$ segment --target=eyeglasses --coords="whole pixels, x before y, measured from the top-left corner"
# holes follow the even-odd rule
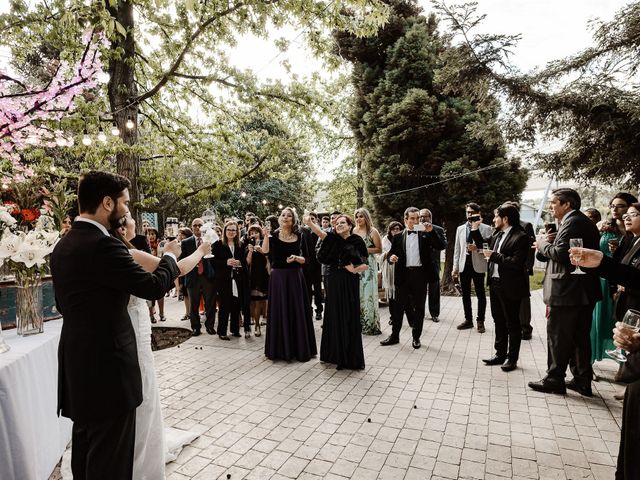
[[[235,229],[228,229],[225,231],[230,232],[237,232],[237,230]]]
[[[635,218],[639,216],[640,216],[640,213],[632,212],[633,213],[628,213],[622,216],[622,219],[625,220]]]
[[[336,224],[336,226],[339,225],[348,225],[348,223],[343,221],[341,222],[336,222],[335,226]]]
[[[611,209],[623,209],[628,207],[628,205],[626,204],[610,204],[609,207]]]
[[[403,229],[400,227],[395,227],[391,228],[391,231],[400,231]]]
[[[198,228],[203,226],[203,224],[192,224],[192,228],[198,227]]]

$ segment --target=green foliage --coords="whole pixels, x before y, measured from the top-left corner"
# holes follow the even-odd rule
[[[456,47],[445,51],[443,68],[439,72],[441,82],[449,87],[449,91],[462,91],[482,108],[494,101],[487,93],[490,89],[499,93],[509,102],[502,126],[509,141],[527,146],[535,144],[539,138],[559,139],[563,146],[556,152],[535,154],[536,166],[562,179],[576,180],[588,186],[595,181],[635,189],[640,183],[640,169],[636,166],[640,153],[640,140],[637,135],[640,124],[640,98],[637,74],[640,63],[637,52],[640,45],[640,2],[633,2],[621,9],[610,22],[595,22],[593,34],[595,45],[572,56],[549,63],[546,67],[527,74],[520,73],[510,62],[509,55],[520,36],[474,34],[474,28],[483,21],[484,16],[477,14],[475,2],[449,7],[443,2],[434,2],[437,9],[451,26]]]

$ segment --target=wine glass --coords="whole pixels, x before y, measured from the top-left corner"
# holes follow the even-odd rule
[[[640,332],[640,312],[630,309],[625,314],[621,323],[625,323],[624,328],[631,330],[635,333]],[[616,348],[615,350],[606,350],[605,353],[612,358],[617,361],[622,362],[626,362],[627,360],[624,350],[620,348]]]
[[[219,240],[218,234],[212,224],[208,223],[201,226],[202,238],[203,240],[212,244]],[[210,253],[203,256],[203,258],[213,258],[213,255]]]
[[[573,238],[569,240],[570,248],[583,248],[583,240],[580,238]],[[581,260],[582,254],[581,250],[573,254],[575,259],[578,264]],[[580,268],[577,264],[575,270],[570,274],[586,274]]]
[[[489,250],[489,244],[487,243],[483,243],[482,246],[482,253],[484,254],[485,251]],[[485,259],[488,263],[490,257],[489,257],[485,255]]]
[[[6,343],[3,337],[2,333],[1,320],[0,322],[0,354],[3,353],[4,353],[10,350],[10,346]]]

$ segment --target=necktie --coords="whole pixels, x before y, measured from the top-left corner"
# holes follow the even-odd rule
[[[203,275],[204,271],[204,266],[202,258],[198,263],[197,268],[197,274],[199,275]],[[199,236],[196,241],[196,245],[197,247],[201,246],[202,242],[202,240]]]
[[[413,230],[409,230],[407,231],[408,235],[415,234],[419,233],[418,232]]]

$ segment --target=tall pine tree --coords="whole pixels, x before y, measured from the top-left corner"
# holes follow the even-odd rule
[[[479,111],[471,101],[463,96],[444,92],[455,92],[455,87],[438,84],[438,73],[443,52],[450,47],[447,39],[438,33],[438,23],[435,15],[423,16],[415,1],[389,0],[393,12],[388,24],[374,37],[359,38],[344,32],[336,32],[337,53],[353,64],[352,78],[355,93],[349,113],[349,121],[363,159],[363,171],[366,190],[364,204],[372,209],[380,227],[384,227],[388,221],[401,219],[404,209],[409,206],[432,209],[435,223],[445,226],[449,240],[446,258],[444,284],[448,286],[456,227],[464,221],[464,205],[471,201],[478,202],[486,213],[485,220],[490,221],[493,209],[506,200],[518,200],[528,178],[518,160],[507,161],[504,141],[496,126],[497,102],[493,102],[490,110]],[[429,184],[436,184],[402,193],[394,193]]]

